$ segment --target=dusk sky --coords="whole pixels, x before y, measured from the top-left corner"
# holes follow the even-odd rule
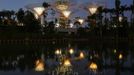
[[[25,6],[29,4],[32,4],[32,3],[41,3],[45,1],[50,1],[50,0],[0,0],[0,10],[4,10],[4,9],[13,9],[13,10],[18,10],[19,8],[24,8]],[[104,3],[107,4],[107,7],[113,7],[114,6],[114,0],[103,0],[103,1],[107,1]],[[91,1],[97,1],[97,0],[74,0],[74,1],[77,1],[78,3],[91,2]],[[132,0],[121,0],[122,1],[122,4],[127,4],[127,5],[130,5],[132,3]],[[52,2],[53,0],[51,0]],[[98,0],[99,2],[100,0]],[[101,0],[102,1],[102,0]]]

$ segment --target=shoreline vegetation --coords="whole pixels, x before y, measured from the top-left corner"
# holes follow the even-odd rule
[[[5,43],[10,44],[15,43],[22,44],[20,43],[24,44],[27,43],[31,44],[48,43],[52,44],[63,43],[71,43],[69,42],[77,43],[82,42],[86,43],[91,42],[121,42],[119,41],[124,42],[134,42],[134,38],[133,29],[129,28],[125,29],[125,30],[122,28],[107,30],[103,29],[100,34],[100,30],[97,28],[93,30],[91,30],[87,28],[81,28],[77,29],[77,33],[70,33],[70,34],[66,32],[66,33],[61,32],[57,32],[53,29],[45,29],[46,31],[44,35],[43,35],[41,31],[29,32],[25,31],[25,28],[23,27],[19,27],[19,28],[15,26],[16,27],[10,26],[7,26],[3,27],[3,32],[1,29],[0,34],[0,44],[7,44]]]
[[[134,42],[134,38],[132,37],[118,37],[112,36],[114,37],[109,36],[111,37],[105,36],[102,37],[98,36],[81,36],[81,37],[77,35],[59,35],[55,36],[57,35],[51,35],[47,36],[43,35],[45,36],[39,35],[37,35],[33,34],[35,35],[31,35],[25,36],[27,35],[23,36],[25,35],[21,36],[23,35],[19,36],[21,35],[12,36],[14,35],[10,36],[6,37],[8,36],[1,36],[0,39],[0,44],[58,44],[73,43],[101,43],[99,44],[107,42],[112,43],[124,42],[122,43],[126,42],[125,43],[127,42],[132,43]]]

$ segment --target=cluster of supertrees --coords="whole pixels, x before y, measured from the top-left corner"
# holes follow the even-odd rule
[[[102,32],[107,35],[110,33],[108,32],[113,32],[109,34],[111,35],[115,32],[114,36],[115,35],[118,34],[116,35],[120,34],[124,36],[126,36],[127,35],[129,31],[128,31],[129,29],[133,30],[134,13],[134,2],[133,0],[133,4],[129,6],[125,5],[121,5],[121,1],[119,0],[115,0],[115,8],[110,8],[112,9],[108,8],[98,7],[98,9],[96,13],[90,16],[88,16],[88,19],[87,17],[89,23],[88,24],[93,27],[90,27],[94,29],[92,30],[95,30],[98,34],[102,35]],[[131,17],[127,17],[129,16],[128,15],[130,16],[130,14],[129,14],[128,13],[126,17],[125,14],[126,10],[127,11],[131,12]],[[108,33],[105,32],[107,31]]]
[[[100,34],[102,34],[103,30],[105,33],[105,30],[110,31],[110,30],[113,31],[113,29],[118,31],[114,31],[117,33],[121,31],[126,32],[127,32],[128,28],[133,28],[134,14],[134,2],[133,0],[133,4],[129,6],[125,5],[122,5],[121,7],[121,1],[119,0],[115,0],[115,8],[109,9],[111,8],[105,8],[101,7],[101,6],[97,8],[97,13],[93,14],[90,16],[88,16],[86,21],[88,22],[89,27],[86,29],[91,29],[88,31],[93,31],[94,33],[94,31]],[[1,26],[5,25],[12,26],[23,26],[21,27],[26,29],[24,30],[31,31],[40,31],[40,27],[41,28],[39,24],[41,24],[38,22],[40,21],[35,18],[33,13],[29,11],[25,11],[22,9],[20,9],[20,10],[16,12],[11,10],[12,11],[7,10],[1,11],[0,14],[0,24]],[[44,27],[46,27],[44,31],[53,30],[55,26],[54,22],[47,23],[47,21],[45,21],[45,25],[46,24],[48,25]],[[128,11],[132,12],[132,14],[130,18],[131,18],[131,20],[129,23],[127,17],[124,16],[124,12],[126,11]],[[48,8],[50,5],[47,3],[45,2],[41,5],[45,8]],[[78,29],[82,32],[85,31],[85,28],[80,28]],[[80,24],[79,22],[75,22],[74,24]],[[44,15],[45,18],[48,15]],[[110,14],[108,17],[107,14]]]
[[[39,21],[37,20],[32,12],[28,10],[25,10],[21,8],[17,11],[10,10],[6,10],[0,11],[0,24],[2,31],[4,28],[2,27],[14,27],[12,26],[17,27],[21,27],[22,29],[26,28],[24,29],[29,32],[29,31],[33,31],[31,32],[35,31],[35,32],[39,31],[40,27],[39,25]],[[46,4],[46,5],[45,7],[45,3],[43,4],[44,8],[50,6]]]

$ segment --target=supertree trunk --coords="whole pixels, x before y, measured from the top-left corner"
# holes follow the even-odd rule
[[[120,0],[115,0],[116,13],[117,21],[117,26],[118,24],[119,20],[118,17],[119,19],[120,9],[120,2],[121,4]]]
[[[115,4],[116,14],[116,25],[117,23],[116,27],[117,27],[115,31],[116,31],[115,37],[116,39],[116,45],[118,48],[118,33],[119,21],[120,8],[120,0],[115,0]]]
[[[133,23],[134,19],[134,0],[133,0],[133,4],[131,6],[131,13],[132,11],[131,16],[131,26],[132,26],[134,22]]]
[[[131,17],[132,16],[134,15],[134,0],[133,0],[133,4],[131,5],[131,9],[130,9],[132,13]]]

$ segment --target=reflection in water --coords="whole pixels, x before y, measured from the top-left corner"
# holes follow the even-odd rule
[[[55,52],[56,55],[58,55],[62,54],[61,50],[57,49]]]
[[[71,63],[69,59],[65,59],[63,65],[63,66],[68,67],[72,66],[71,65]]]
[[[123,57],[123,55],[121,54],[119,54],[119,59],[122,59]]]
[[[55,45],[34,46],[1,46],[0,49],[0,75],[2,70],[7,72],[10,71],[16,72],[19,68],[20,71],[25,72],[26,70],[38,71],[42,71],[46,74],[44,75],[52,75],[52,73],[57,72],[53,75],[59,75],[64,72],[64,73],[68,73],[75,74],[73,73],[78,73],[78,75],[91,75],[91,72],[89,71],[96,71],[97,74],[106,75],[133,75],[134,60],[133,56],[134,54],[133,47],[128,48],[120,45],[116,46],[112,46],[102,45],[101,46],[95,45],[91,45],[91,46],[87,44],[88,45],[77,45],[68,47],[68,45],[63,46]],[[79,58],[83,60],[76,60],[74,59]],[[70,74],[66,74],[66,75],[70,75]],[[28,75],[30,74],[25,74]],[[71,58],[70,56],[71,54]],[[45,62],[44,60],[45,58]]]
[[[39,59],[41,60],[37,60],[36,63],[35,71],[44,71],[44,64],[43,60]]]
[[[98,68],[96,63],[92,62],[89,66],[89,69],[93,71],[96,71],[97,69]]]
[[[73,54],[74,52],[75,51],[71,48],[69,51],[70,54]]]
[[[82,59],[85,57],[83,52],[80,52],[79,58]]]
[[[117,52],[115,48],[114,51],[115,54]]]

